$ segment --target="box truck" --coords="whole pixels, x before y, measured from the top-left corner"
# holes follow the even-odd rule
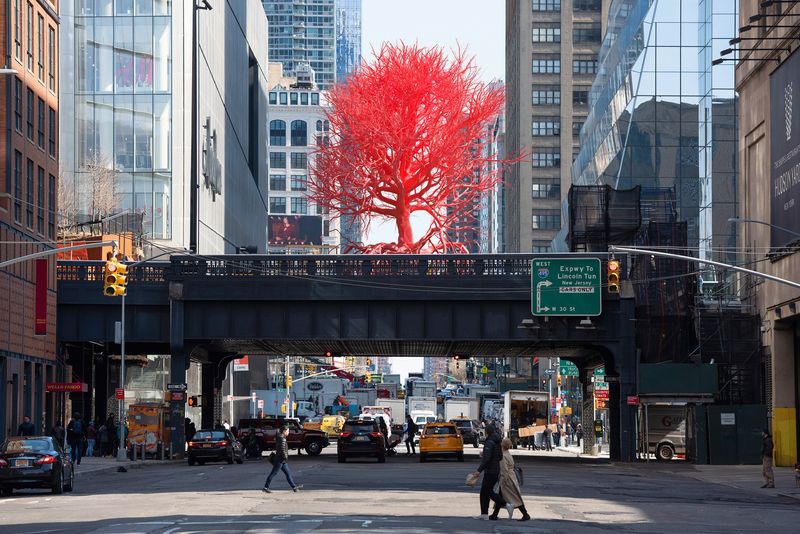
[[[462,418],[473,420],[479,419],[479,407],[477,398],[453,397],[445,400],[444,405],[444,420],[449,421],[453,419]]]
[[[547,424],[549,400],[547,392],[535,391],[526,391],[512,390],[504,393],[503,404],[503,434],[511,440],[515,448],[520,440],[519,428],[523,427],[543,425]]]

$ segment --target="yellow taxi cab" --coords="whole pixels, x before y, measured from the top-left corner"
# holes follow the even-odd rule
[[[448,422],[431,422],[426,424],[421,436],[419,444],[420,450],[420,462],[425,462],[430,456],[454,456],[460,461],[464,461],[463,444],[463,439],[458,430],[455,424]]]

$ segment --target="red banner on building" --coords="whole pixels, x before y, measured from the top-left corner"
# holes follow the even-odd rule
[[[88,387],[86,383],[78,382],[73,382],[69,383],[46,383],[46,392],[88,392]]]
[[[34,334],[38,336],[43,336],[47,334],[47,303],[48,281],[48,259],[40,259],[35,260],[35,330]]]

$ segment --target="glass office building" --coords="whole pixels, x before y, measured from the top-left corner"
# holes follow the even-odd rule
[[[362,0],[336,0],[336,79],[338,83],[344,81],[348,75],[357,69],[361,61],[361,47],[362,35],[361,31],[362,19]]]
[[[580,134],[581,148],[572,166],[572,182],[576,185],[607,184],[619,190],[641,185],[644,198],[651,192],[668,190],[674,196],[678,220],[687,222],[689,247],[705,257],[727,257],[718,249],[735,246],[735,230],[727,219],[735,215],[737,168],[737,125],[733,62],[711,65],[737,33],[737,0],[615,0],[610,7],[607,33],[601,49],[599,71],[589,95],[589,114]]]
[[[172,4],[171,0],[123,1],[87,1],[76,1],[74,18],[74,56],[75,184],[92,183],[103,169],[114,170],[114,192],[118,200],[116,208],[121,211],[128,210],[144,215],[144,232],[156,239],[171,239],[172,158]],[[91,216],[91,206],[81,206],[79,210]]]

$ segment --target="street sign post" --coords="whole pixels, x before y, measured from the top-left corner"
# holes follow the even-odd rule
[[[597,316],[601,314],[602,303],[601,282],[601,264],[599,258],[539,258],[532,261],[532,315],[537,316]]]
[[[185,392],[187,389],[187,384],[185,383],[170,383],[168,384],[167,385],[167,390],[170,391],[181,392]]]
[[[115,393],[115,399],[118,400],[124,400],[125,396],[125,393],[123,388],[116,388]]]

